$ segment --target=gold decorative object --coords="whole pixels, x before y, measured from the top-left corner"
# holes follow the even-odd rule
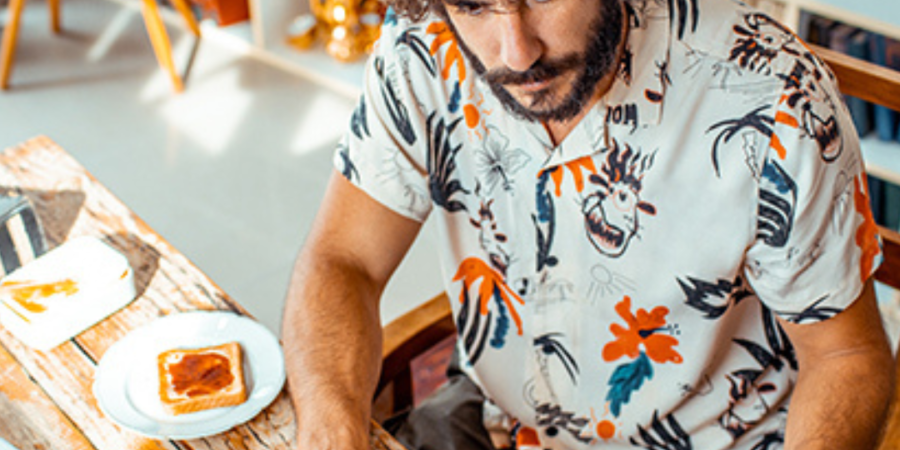
[[[326,52],[339,61],[350,62],[367,53],[378,38],[385,11],[384,6],[377,0],[310,0],[311,13],[300,15],[292,21],[288,31],[288,44],[302,50],[309,49],[318,42],[324,43]]]

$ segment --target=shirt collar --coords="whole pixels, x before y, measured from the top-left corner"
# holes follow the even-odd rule
[[[668,74],[671,35],[667,8],[653,1],[632,0],[627,2],[629,29],[624,53],[616,79],[607,94],[594,105],[592,109],[553,152],[545,163],[545,168],[561,164],[604,150],[608,145],[609,135],[621,138],[655,127],[661,122],[666,90],[671,87]]]

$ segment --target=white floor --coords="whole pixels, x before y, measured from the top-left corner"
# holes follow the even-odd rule
[[[333,147],[349,121],[355,102],[292,74],[241,55],[208,39],[202,42],[184,94],[173,94],[165,74],[158,68],[138,10],[102,0],[63,0],[63,34],[55,36],[49,33],[47,7],[42,1],[27,2],[9,91],[0,92],[0,149],[39,135],[47,135],[73,154],[89,171],[270,329],[277,332],[290,269],[311,223],[330,171]],[[432,251],[432,233],[427,226],[387,290],[382,310],[383,320],[390,319],[442,290],[436,260]],[[193,38],[170,26],[178,66],[184,66]]]

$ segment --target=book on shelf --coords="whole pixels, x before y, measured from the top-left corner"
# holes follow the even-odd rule
[[[827,47],[830,45],[830,34],[832,29],[837,26],[837,22],[820,16],[811,15],[805,12],[802,17],[802,24],[800,28],[803,32],[800,36],[809,43]]]
[[[900,70],[900,42],[878,34],[869,33],[870,61],[883,66]],[[898,138],[898,113],[884,106],[875,105],[873,116],[873,125],[879,139],[886,140],[894,140]]]
[[[900,229],[900,186],[885,180],[884,185],[884,192],[882,192],[883,210],[880,223],[886,227],[895,230]]]
[[[842,24],[835,24],[829,28],[827,46],[834,50],[862,60],[869,60],[868,33],[858,28]],[[864,136],[872,130],[872,105],[868,102],[859,98],[851,96],[845,96],[845,101],[859,135]]]
[[[884,215],[883,210],[884,185],[885,181],[878,177],[871,175],[867,175],[867,184],[871,211],[876,222],[877,223],[882,224]]]

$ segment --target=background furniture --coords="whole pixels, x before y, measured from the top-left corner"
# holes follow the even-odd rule
[[[151,42],[159,64],[169,75],[175,92],[183,92],[183,80],[176,70],[172,55],[171,44],[155,0],[142,0],[143,4],[142,12]],[[7,90],[10,75],[12,71],[22,12],[25,0],[10,0],[8,11],[9,15],[0,46],[0,90]],[[195,44],[185,71],[185,79],[189,70],[200,36],[200,28],[186,0],[170,0],[184,20],[189,31],[196,37]],[[60,22],[60,0],[47,0],[50,11],[52,33],[59,33],[61,29]]]
[[[448,362],[456,336],[456,332],[447,295],[442,293],[388,324],[384,330],[383,367],[375,402],[376,418],[382,419],[413,405],[437,385]],[[813,50],[830,66],[837,77],[842,92],[895,109],[900,110],[900,72],[887,69],[823,48],[817,47]],[[900,289],[900,233],[880,226],[879,231],[882,237],[884,260],[875,275],[876,280],[896,289]],[[889,420],[879,450],[894,450],[900,448],[900,387],[895,387]],[[895,367],[885,369],[900,372],[900,364],[895,363]],[[416,386],[418,380],[423,380],[426,386]]]
[[[93,396],[92,385],[98,363],[110,346],[134,329],[161,316],[195,310],[226,310],[247,316],[244,309],[113,195],[61,148],[47,138],[37,138],[0,153],[0,192],[13,191],[28,198],[43,226],[48,244],[52,247],[67,240],[82,236],[97,236],[127,257],[134,272],[137,297],[132,303],[74,338],[47,352],[36,351],[25,346],[4,328],[0,330],[0,435],[21,450],[35,449],[108,450],[137,449],[194,449],[294,450],[295,427],[293,410],[286,391],[282,391],[273,403],[251,421],[220,434],[188,441],[159,441],[143,437],[119,427],[103,414]],[[402,450],[401,446],[375,424],[371,436],[373,449]]]

